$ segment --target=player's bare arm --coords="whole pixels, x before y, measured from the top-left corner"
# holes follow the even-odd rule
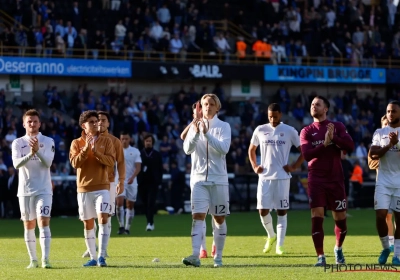
[[[137,176],[141,170],[141,164],[140,162],[136,162],[135,165],[135,170],[133,175],[129,178],[127,183],[130,184],[132,184],[134,180]]]
[[[299,168],[300,168],[301,164],[304,162],[304,158],[301,151],[301,146],[297,147],[300,153],[300,154],[297,159],[294,163],[290,165],[288,164],[284,166],[283,165],[283,169],[287,172],[293,172]]]
[[[117,194],[121,194],[124,190],[124,186],[125,178],[126,174],[125,161],[122,144],[120,140],[117,138],[115,142],[115,148],[117,165],[118,173],[119,174],[118,179],[118,183],[116,187]]]
[[[385,155],[393,146],[392,142],[388,142],[390,143],[383,147],[377,146],[371,146],[370,148],[370,152],[371,156],[377,156],[379,158]]]
[[[256,158],[256,152],[257,146],[250,144],[248,152],[250,162],[253,170],[256,174],[260,174],[263,172],[263,168],[261,165],[257,165]]]
[[[369,150],[368,157],[368,166],[371,170],[376,169],[378,169],[379,165],[379,158],[376,156],[374,156],[372,157]]]

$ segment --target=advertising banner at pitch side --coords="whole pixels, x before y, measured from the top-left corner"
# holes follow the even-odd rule
[[[76,76],[99,77],[130,78],[132,75],[132,66],[130,61],[116,60],[101,60],[79,59],[62,59],[19,57],[0,57],[0,74],[6,74],[11,75],[15,74],[22,75],[35,75],[58,76]]]
[[[140,71],[134,71],[132,77],[142,79],[190,80],[189,79],[195,80],[204,79],[214,80],[216,81],[223,80],[250,80],[259,81],[263,79],[264,71],[263,65],[248,65],[230,64],[208,63],[185,63],[163,62],[149,62],[133,61],[131,66],[135,69],[140,69]]]
[[[344,67],[328,67],[320,66],[322,67],[298,66],[288,66],[266,65],[264,67],[264,81],[285,82],[302,82],[325,83],[355,83],[360,84],[364,83],[375,84],[382,84],[386,83],[386,69],[380,68],[366,68]]]

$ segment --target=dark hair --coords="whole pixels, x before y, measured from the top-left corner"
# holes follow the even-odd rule
[[[268,111],[276,112],[276,111],[280,113],[281,113],[281,109],[279,104],[277,103],[273,103],[268,106]]]
[[[98,116],[99,115],[103,115],[107,117],[108,122],[110,122],[110,114],[108,112],[104,111],[97,111]]]
[[[89,110],[82,112],[79,118],[79,123],[80,127],[83,123],[87,122],[88,119],[92,117],[96,117],[98,120],[98,115],[97,111],[93,110]]]
[[[323,96],[317,95],[319,96],[314,97],[317,99],[321,99],[325,105],[329,110],[330,107],[330,103],[327,98],[326,98]]]
[[[389,104],[394,105],[396,105],[400,107],[400,101],[397,100],[393,100],[389,102]]]
[[[152,143],[154,146],[155,142],[155,139],[153,135],[151,134],[146,134],[143,138],[143,143],[144,143],[146,139],[151,138],[152,139]]]
[[[129,135],[131,137],[130,133],[127,131],[122,130],[120,133],[120,135]]]
[[[27,110],[24,114],[22,118],[24,121],[25,117],[30,116],[37,116],[39,119],[40,122],[40,116],[39,112],[35,109],[29,109],[31,110]]]

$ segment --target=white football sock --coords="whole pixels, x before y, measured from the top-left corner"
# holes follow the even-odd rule
[[[85,241],[87,249],[89,252],[91,259],[97,260],[96,251],[96,241],[95,230],[93,229],[91,230],[84,230]]]
[[[389,244],[389,237],[387,236],[383,237],[380,237],[380,239],[383,249],[389,249],[390,245]]]
[[[287,214],[283,215],[285,216],[279,216],[278,214],[277,223],[277,246],[283,246],[284,241],[286,233],[287,227]]]
[[[124,211],[124,207],[122,206],[118,207],[117,207],[116,211],[116,215],[119,223],[119,227],[124,227],[124,216],[125,212]],[[128,211],[128,210],[129,209],[125,210]]]
[[[400,257],[400,239],[395,239],[394,242],[394,256]]]
[[[202,220],[193,220],[192,225],[191,237],[192,241],[192,255],[198,257],[199,257],[200,253],[200,249],[202,241],[203,231],[203,225],[204,221]]]
[[[126,218],[125,224],[125,228],[126,230],[130,230],[131,224],[133,220],[135,214],[135,210],[134,209],[130,210],[131,209],[126,209],[126,215],[125,220]]]
[[[268,235],[268,238],[272,238],[276,236],[275,232],[274,231],[272,217],[270,213],[269,213],[265,216],[261,216],[260,214],[261,221]]]
[[[50,247],[51,239],[51,234],[49,226],[48,226],[41,228],[40,226],[39,229],[40,237],[39,235],[40,241],[39,239],[42,252],[42,260],[48,260],[49,258]]]
[[[99,256],[105,257],[108,244],[110,236],[110,227],[108,223],[106,224],[99,224],[99,234],[98,232],[99,245],[98,256],[101,257]],[[110,220],[111,216],[109,219]]]
[[[221,224],[216,223],[215,226],[214,241],[216,248],[216,253],[214,257],[214,259],[221,259],[222,257],[222,251],[223,251],[227,233],[227,228],[226,221],[225,221]]]
[[[206,219],[204,220],[203,229],[203,235],[201,247],[201,250],[207,250],[206,247],[206,227],[207,229],[206,224]]]
[[[24,231],[24,237],[28,252],[29,255],[31,260],[36,260],[37,262],[36,246],[36,242],[35,229],[31,229],[29,230],[25,228]]]
[[[389,236],[389,244],[390,246],[394,245],[394,239],[395,241],[394,236]]]
[[[108,219],[107,223],[109,230],[110,233],[112,229],[112,223],[111,225],[112,220],[112,216],[111,215]]]
[[[213,217],[211,219],[212,230],[213,228],[212,233],[214,237],[215,227],[215,221]],[[214,239],[213,237],[213,241],[212,246],[215,246]]]

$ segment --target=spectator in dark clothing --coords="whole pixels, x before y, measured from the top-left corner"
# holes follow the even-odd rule
[[[146,214],[147,224],[146,231],[152,231],[155,229],[154,224],[154,215],[156,211],[156,201],[157,197],[158,189],[162,182],[163,170],[162,158],[160,153],[153,148],[155,143],[154,137],[150,134],[143,137],[144,149],[140,150],[142,162],[142,172],[139,173],[138,178],[138,190],[139,196],[143,204],[143,208]]]

